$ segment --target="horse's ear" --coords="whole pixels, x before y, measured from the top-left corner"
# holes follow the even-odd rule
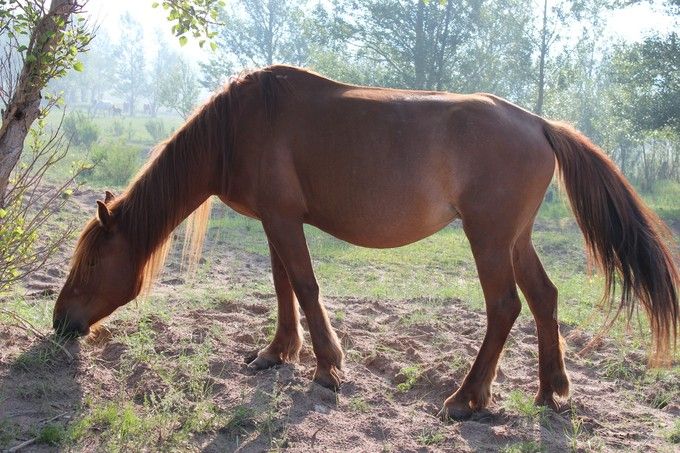
[[[97,200],[98,209],[97,216],[100,223],[102,227],[108,230],[113,226],[113,220],[111,212],[104,202]]]
[[[107,190],[106,192],[105,190],[105,198],[104,203],[107,204],[112,201],[114,200],[115,196],[113,193]]]

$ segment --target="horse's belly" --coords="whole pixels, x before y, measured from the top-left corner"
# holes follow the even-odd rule
[[[448,203],[441,203],[424,207],[404,207],[400,210],[378,205],[372,210],[355,209],[345,215],[336,216],[330,213],[320,216],[309,215],[307,222],[340,239],[356,245],[372,248],[390,248],[402,246],[418,241],[435,233],[460,216],[454,207]]]

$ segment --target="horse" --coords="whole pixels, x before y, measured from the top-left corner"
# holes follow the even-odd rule
[[[303,69],[278,65],[247,73],[231,81],[193,114],[181,128],[161,144],[122,195],[97,201],[96,215],[85,225],[76,246],[68,276],[55,304],[53,328],[63,335],[86,335],[112,312],[148,290],[164,261],[171,232],[188,216],[189,256],[198,259],[213,195],[238,213],[260,221],[268,240],[278,316],[274,338],[249,364],[259,370],[297,359],[302,343],[299,306],[306,317],[316,360],[314,382],[336,390],[344,377],[343,352],[321,301],[302,225],[309,224],[353,245],[376,248],[396,247],[419,241],[459,219],[471,246],[485,300],[487,327],[479,352],[460,387],[443,402],[442,417],[464,419],[489,404],[499,357],[521,307],[518,289],[522,291],[535,320],[538,339],[539,382],[535,402],[557,410],[559,397],[567,397],[570,384],[564,365],[564,341],[558,329],[557,289],[546,273],[531,241],[532,228],[540,205],[557,167],[587,247],[606,278],[605,296],[616,315],[642,307],[649,319],[652,337],[651,364],[669,364],[678,331],[678,288],[680,277],[672,254],[670,230],[643,202],[607,155],[572,126],[538,116],[491,94],[457,94],[355,86],[337,82]],[[614,305],[616,281],[621,281],[620,302]]]

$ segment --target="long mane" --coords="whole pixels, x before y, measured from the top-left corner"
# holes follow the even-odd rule
[[[208,101],[196,110],[180,129],[154,149],[151,156],[122,194],[107,205],[116,220],[116,226],[129,240],[138,272],[138,291],[148,291],[165,262],[172,238],[171,232],[189,213],[182,209],[192,203],[189,197],[194,180],[192,169],[217,167],[222,169],[221,184],[226,184],[229,179],[230,163],[240,111],[245,97],[257,94],[268,119],[272,119],[276,97],[276,77],[270,67],[261,70],[245,73],[232,79]],[[80,236],[71,262],[72,270],[68,280],[80,281],[90,277],[91,261],[96,260],[100,243],[107,233],[95,217],[89,221]],[[185,244],[183,248],[183,261],[188,269],[193,270],[201,255],[202,247],[210,216],[211,194],[206,194],[207,200],[191,212],[185,228]],[[225,192],[224,185],[220,191]]]

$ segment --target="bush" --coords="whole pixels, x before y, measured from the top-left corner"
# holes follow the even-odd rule
[[[145,127],[154,142],[157,143],[164,139],[168,134],[165,128],[162,120],[158,119],[159,120],[150,120],[145,123]]]
[[[89,150],[99,137],[99,129],[93,121],[80,112],[68,115],[64,120],[63,127],[65,133],[73,145]]]
[[[105,146],[99,145],[94,148],[92,153],[95,164],[94,170],[92,178],[104,184],[116,186],[123,186],[131,179],[141,164],[140,153],[140,149],[120,142],[116,143],[110,143]]]
[[[111,130],[112,134],[116,137],[122,137],[125,132],[126,132],[126,128],[122,123],[122,122],[118,120],[114,120],[111,126]]]

